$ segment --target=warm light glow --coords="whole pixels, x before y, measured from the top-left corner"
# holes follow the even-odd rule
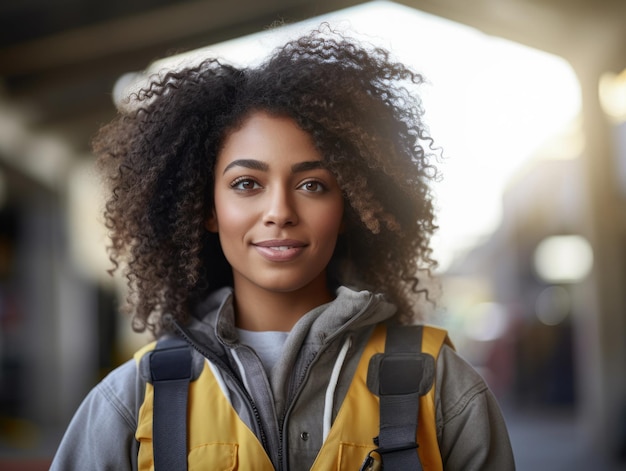
[[[590,272],[593,262],[593,255],[591,247],[585,238],[575,235],[567,235],[563,236],[554,236],[544,239],[537,247],[534,256],[534,262],[536,271],[540,278],[545,281],[551,283],[572,283],[580,281]]]
[[[615,123],[619,123],[626,122],[626,68],[620,74],[606,73],[602,76],[599,82],[599,96],[602,107],[607,116],[612,119]]]
[[[67,178],[69,234],[71,238],[70,253],[76,269],[85,276],[105,284],[117,281],[108,275],[107,270],[112,267],[105,248],[107,243],[107,232],[101,216],[104,205],[104,194],[99,177],[93,166],[93,161],[86,158],[73,167]]]

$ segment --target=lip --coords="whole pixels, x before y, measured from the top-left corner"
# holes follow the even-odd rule
[[[253,243],[253,246],[259,254],[269,261],[276,262],[288,262],[298,257],[304,250],[307,244],[301,241],[289,239],[273,239],[271,240],[266,240]]]

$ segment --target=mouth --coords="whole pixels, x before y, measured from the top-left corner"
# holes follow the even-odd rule
[[[291,249],[289,248],[293,248],[293,246],[270,246],[266,248],[269,248],[270,250],[281,251],[285,251]]]
[[[293,248],[300,248],[306,246],[304,242],[296,240],[284,239],[277,239],[275,240],[266,240],[258,242],[253,243],[254,246],[276,250],[287,250]]]
[[[307,245],[307,244],[301,241],[293,240],[266,240],[258,242],[252,244],[260,255],[272,262],[280,262],[291,261],[299,256]]]

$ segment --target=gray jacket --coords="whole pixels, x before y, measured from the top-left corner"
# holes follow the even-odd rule
[[[268,376],[253,349],[239,343],[234,321],[232,292],[227,288],[214,293],[198,307],[198,315],[182,334],[195,345],[194,364],[198,370],[208,356],[222,370],[220,375],[234,408],[262,442],[277,470],[309,470],[322,444],[324,401],[326,385],[341,348],[349,345],[336,387],[331,418],[336,416],[347,391],[361,353],[374,327],[392,316],[396,308],[379,296],[366,291],[357,292],[341,286],[335,300],[311,311],[298,321],[287,338],[281,357]],[[436,415],[438,439],[445,470],[489,470],[506,471],[514,469],[512,452],[505,424],[497,402],[481,377],[450,348],[444,345],[437,362],[436,385]],[[89,393],[71,421],[52,464],[52,470],[137,470],[138,444],[134,437],[137,413],[143,401],[148,364],[144,361],[138,367],[132,359],[116,369]]]

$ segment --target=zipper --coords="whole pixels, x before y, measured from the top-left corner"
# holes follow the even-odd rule
[[[225,374],[234,381],[245,398],[252,412],[257,424],[261,436],[259,437],[264,449],[268,449],[267,439],[266,436],[258,409],[252,398],[239,379],[225,363],[211,351],[207,350],[198,344],[191,333],[185,328],[181,326],[176,322],[172,322],[179,335],[195,350],[206,358],[220,368],[221,372]]]
[[[286,445],[284,435],[284,430],[286,421],[302,390],[310,374],[311,369],[331,342],[327,341],[323,346],[305,367],[293,396],[279,423],[279,448],[278,452],[279,462],[279,470],[283,469],[285,465],[283,461],[283,451]],[[339,336],[337,335],[333,335],[326,339],[333,341]],[[351,345],[349,349],[353,349]]]
[[[289,407],[285,411],[279,421],[279,442],[278,457],[279,471],[283,469],[285,465],[283,461],[284,450],[286,445],[284,436],[285,422],[299,395],[305,382],[311,367],[314,363],[321,353],[321,349],[305,367],[302,375],[292,399],[289,401]]]
[[[371,297],[364,307],[346,323],[339,329],[326,337],[322,347],[305,367],[299,383],[287,408],[279,422],[279,442],[278,459],[279,471],[281,471],[285,468],[284,457],[285,442],[284,431],[286,421],[310,374],[310,369],[329,345],[344,334],[356,321],[362,317],[363,313],[367,311],[373,303],[375,298]]]

